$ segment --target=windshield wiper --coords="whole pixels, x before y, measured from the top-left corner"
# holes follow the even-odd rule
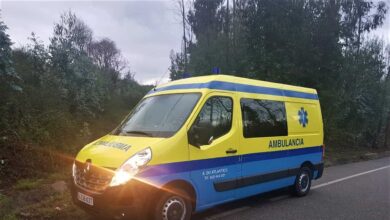
[[[153,137],[153,135],[149,133],[141,131],[131,130],[132,131],[127,131],[124,133],[131,134],[138,134],[150,137]]]

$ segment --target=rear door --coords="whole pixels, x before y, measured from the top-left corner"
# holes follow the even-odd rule
[[[213,205],[221,202],[235,199],[236,180],[240,177],[241,172],[241,167],[239,161],[238,150],[237,121],[239,116],[237,108],[238,106],[233,93],[223,92],[212,92],[203,99],[203,104],[196,117],[192,122],[188,132],[190,159],[194,167],[191,173],[191,177],[198,192],[198,196],[197,200],[199,207]]]

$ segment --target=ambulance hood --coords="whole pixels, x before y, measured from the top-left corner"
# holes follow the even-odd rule
[[[109,168],[115,169],[122,165],[129,158],[136,153],[146,148],[161,142],[164,138],[151,137],[131,136],[119,136],[107,135],[85,146],[78,154],[76,158],[77,161],[84,162],[89,159],[90,159],[93,165]]]

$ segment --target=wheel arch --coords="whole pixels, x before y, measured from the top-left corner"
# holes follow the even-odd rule
[[[312,180],[314,176],[314,172],[315,168],[312,162],[310,161],[306,161],[302,163],[300,167],[300,168],[304,167],[308,167],[310,169],[310,173]]]
[[[191,202],[193,211],[196,209],[197,193],[195,189],[191,183],[185,180],[174,180],[172,181],[171,181],[162,186],[161,188],[163,191],[167,191],[172,193],[176,193],[175,190],[176,189],[180,189],[185,191],[189,194],[190,198],[186,198],[189,199]]]

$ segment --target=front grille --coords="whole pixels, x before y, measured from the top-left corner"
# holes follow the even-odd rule
[[[75,166],[76,166],[74,180],[77,185],[85,189],[96,192],[100,192],[106,189],[110,182],[114,174],[113,171],[106,168],[97,167],[92,165],[87,170],[85,164],[80,162],[76,161]]]

